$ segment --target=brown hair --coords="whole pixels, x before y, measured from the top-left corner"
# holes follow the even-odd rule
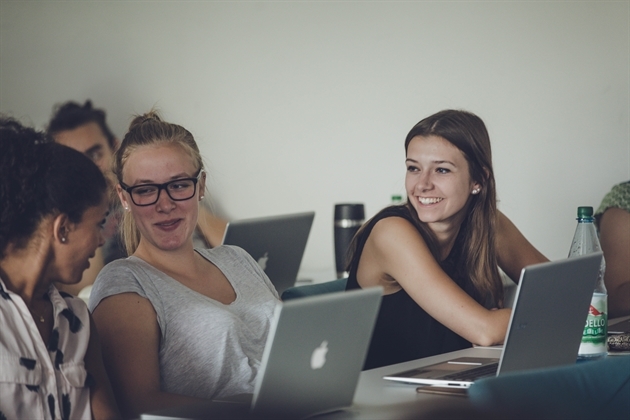
[[[106,137],[108,144],[112,151],[116,149],[116,137],[106,123],[106,115],[104,110],[93,107],[91,100],[86,100],[84,105],[71,101],[56,106],[54,112],[47,129],[48,135],[54,138],[62,131],[73,130],[79,127],[93,122],[98,125],[103,135]]]
[[[473,195],[467,215],[460,228],[460,232],[458,236],[460,253],[463,262],[458,271],[467,279],[468,285],[467,291],[472,292],[472,297],[482,305],[503,305],[503,288],[498,268],[496,252],[496,188],[492,165],[490,139],[484,123],[479,117],[469,112],[457,110],[444,110],[422,120],[411,129],[405,140],[405,152],[414,137],[439,136],[461,150],[469,165],[471,179],[482,186],[479,194]],[[426,224],[420,221],[415,210],[408,199],[406,205],[416,227],[428,246],[436,261],[440,262],[440,252],[435,236]],[[356,242],[357,234],[351,249],[356,252]]]
[[[123,182],[123,170],[129,156],[139,147],[149,145],[176,145],[189,154],[197,171],[203,169],[203,162],[197,145],[192,134],[182,126],[163,121],[156,110],[152,110],[145,114],[135,117],[131,123],[128,131],[114,155],[113,172],[117,178],[119,183]],[[121,236],[128,255],[132,255],[138,247],[140,240],[140,233],[130,212],[124,212],[121,227]]]

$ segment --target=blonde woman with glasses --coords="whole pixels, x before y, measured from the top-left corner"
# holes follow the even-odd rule
[[[207,249],[194,249],[193,238],[205,185],[206,175],[197,145],[191,133],[181,126],[165,122],[154,112],[135,118],[115,155],[113,167],[118,183],[116,190],[123,207],[122,237],[130,257],[110,263],[99,274],[92,291],[89,305],[102,338],[105,364],[109,370],[118,403],[125,416],[134,417],[144,412],[191,402],[252,392],[278,294],[258,264],[242,249],[230,246]]]

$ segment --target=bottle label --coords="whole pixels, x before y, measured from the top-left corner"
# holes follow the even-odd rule
[[[579,350],[579,356],[599,355],[607,352],[607,294],[595,293],[592,298],[588,314],[583,332],[583,336]]]

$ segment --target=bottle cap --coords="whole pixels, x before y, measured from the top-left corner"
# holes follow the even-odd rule
[[[593,207],[589,206],[579,206],[577,210],[577,217],[580,218],[589,218],[593,216]]]

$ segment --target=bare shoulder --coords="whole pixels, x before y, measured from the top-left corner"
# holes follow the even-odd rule
[[[630,212],[619,208],[609,208],[603,214],[599,223],[600,237],[603,249],[606,254],[607,259],[614,254],[616,255],[623,256],[626,261],[630,247]]]
[[[376,223],[366,243],[366,247],[370,246],[375,248],[383,257],[395,264],[399,264],[403,259],[410,258],[415,259],[426,257],[433,258],[423,237],[414,225],[407,219],[400,217],[391,217],[380,220]]]
[[[626,210],[619,208],[615,207],[611,207],[606,210],[601,217],[602,223],[607,223],[613,226],[620,226],[624,228],[628,226],[630,219],[630,213]]]
[[[401,240],[418,239],[422,240],[422,238],[413,224],[408,220],[402,217],[393,216],[379,220],[374,226],[368,240],[371,240],[379,244],[383,244],[388,246],[400,246]]]
[[[375,225],[375,230],[379,226],[389,226],[401,228],[404,227],[410,228],[415,230],[414,226],[410,221],[403,217],[399,216],[389,216],[391,217],[386,217],[378,221]]]
[[[386,294],[392,293],[405,286],[400,284],[400,280],[409,272],[417,270],[417,266],[427,260],[435,262],[425,242],[413,224],[409,221],[401,217],[389,217],[380,220],[376,223],[366,241],[357,272],[357,280],[362,287],[377,285],[383,286]]]

